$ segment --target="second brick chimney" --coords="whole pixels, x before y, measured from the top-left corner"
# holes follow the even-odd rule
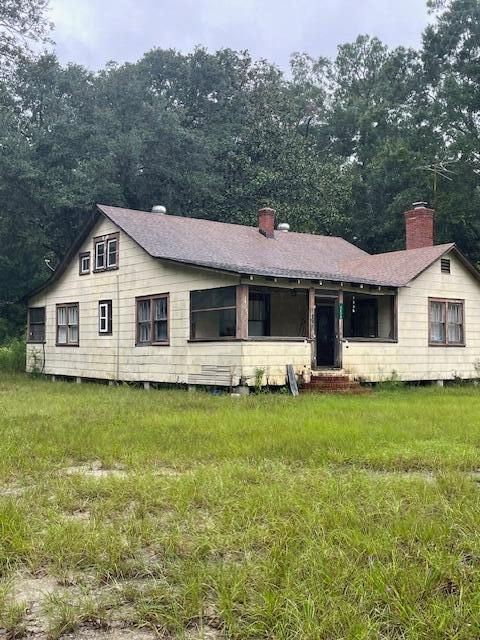
[[[434,243],[434,234],[435,210],[428,208],[424,202],[413,203],[413,208],[404,213],[405,218],[406,236],[406,250],[432,246]]]
[[[275,220],[275,210],[270,208],[263,208],[258,211],[258,226],[259,230],[265,237],[270,238],[274,238]]]

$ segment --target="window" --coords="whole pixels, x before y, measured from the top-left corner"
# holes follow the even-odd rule
[[[169,307],[169,294],[159,294],[159,295],[137,298],[137,345],[169,345],[169,328],[168,323]]]
[[[191,340],[211,340],[236,337],[236,286],[204,290],[192,291],[190,295],[191,323]]]
[[[45,307],[31,307],[28,311],[28,335],[27,342],[32,343],[45,343]]]
[[[119,234],[117,233],[95,238],[94,241],[95,272],[106,270],[114,269],[118,268],[118,256]]]
[[[343,320],[343,337],[354,339],[388,341],[396,339],[396,313],[395,296],[387,294],[383,295],[373,295],[361,293],[345,292],[344,297]]]
[[[99,302],[99,335],[112,335],[112,300],[104,300]]]
[[[105,267],[105,241],[100,241],[95,244],[95,271],[103,270]]]
[[[464,346],[465,342],[464,325],[464,305],[463,301],[455,300],[430,299],[429,304],[430,321],[429,334],[429,343],[433,346]]]
[[[267,337],[272,338],[295,338],[308,336],[308,293],[305,289],[283,288],[257,288],[249,287],[248,321],[248,337],[253,338]]]
[[[111,239],[107,240],[107,268],[115,268],[117,265],[117,246],[118,242],[116,237]]]
[[[56,344],[59,346],[78,346],[79,342],[79,303],[69,303],[65,304],[57,305],[57,321]]]
[[[84,252],[79,254],[79,273],[80,275],[84,275],[90,273],[90,252]]]
[[[441,261],[441,272],[444,273],[450,274],[451,272],[451,270],[450,259],[446,258],[442,258]]]
[[[248,326],[248,335],[253,337],[258,336],[270,336],[270,314],[271,300],[270,293],[260,291],[250,290],[249,295]]]

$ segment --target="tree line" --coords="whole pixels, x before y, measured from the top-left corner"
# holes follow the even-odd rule
[[[404,248],[402,212],[415,200],[427,200],[437,211],[437,241],[455,241],[474,262],[480,261],[480,0],[430,0],[431,22],[424,32],[420,49],[389,48],[375,37],[360,35],[354,42],[340,45],[334,59],[314,58],[305,53],[293,53],[288,73],[265,60],[254,60],[248,52],[223,49],[212,53],[201,47],[188,54],[157,48],[146,53],[137,63],[109,64],[96,73],[75,64],[62,65],[54,53],[32,54],[28,42],[49,37],[45,17],[46,0],[8,0],[0,6],[0,284],[0,343],[24,331],[23,295],[49,277],[48,261],[54,268],[99,202],[147,210],[160,203],[171,213],[254,225],[259,206],[270,205],[293,230],[338,235],[371,252]]]

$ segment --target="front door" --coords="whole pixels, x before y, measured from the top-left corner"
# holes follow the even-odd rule
[[[332,301],[331,303],[320,303],[316,305],[316,365],[322,367],[331,367],[335,366],[335,343],[336,339],[335,324],[335,306]]]

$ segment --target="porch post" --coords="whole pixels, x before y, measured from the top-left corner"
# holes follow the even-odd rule
[[[343,290],[339,290],[338,297],[338,337],[336,343],[336,366],[341,368],[343,363],[343,332],[344,316],[345,312],[344,307],[344,294]]]
[[[315,316],[315,289],[311,287],[308,292],[308,336],[311,341],[311,364],[313,368],[316,366],[316,339]]]
[[[338,330],[338,334],[339,342],[341,342],[343,338],[343,334],[344,314],[345,314],[344,307],[344,292],[340,289],[338,298],[339,306],[339,315]]]
[[[249,291],[248,285],[242,284],[237,286],[236,293],[236,323],[237,321],[236,337],[244,340],[248,339],[248,313]]]

